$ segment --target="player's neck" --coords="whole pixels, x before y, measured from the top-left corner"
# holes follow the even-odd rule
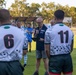
[[[56,23],[63,23],[63,20],[59,20],[61,19],[57,20],[56,19]]]
[[[44,24],[39,25],[39,29],[40,29],[44,26],[43,25]]]
[[[5,21],[1,22],[1,25],[8,24],[12,24],[8,21]]]

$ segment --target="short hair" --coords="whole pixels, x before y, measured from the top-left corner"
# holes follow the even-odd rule
[[[10,12],[6,9],[0,9],[0,21],[6,21],[10,19]]]
[[[54,16],[58,19],[64,19],[64,14],[65,14],[63,10],[57,10],[54,12]]]
[[[36,20],[36,22],[43,22],[43,18],[42,17],[38,17]]]
[[[26,23],[30,25],[32,24],[30,23]]]

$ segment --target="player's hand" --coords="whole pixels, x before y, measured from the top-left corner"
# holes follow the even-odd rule
[[[41,37],[39,41],[44,41],[43,37],[42,39]]]
[[[27,30],[26,31],[27,33],[31,33]]]
[[[39,32],[39,30],[36,30],[36,34],[40,33]]]

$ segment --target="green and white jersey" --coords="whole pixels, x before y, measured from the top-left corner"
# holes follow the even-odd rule
[[[73,35],[74,36],[72,31],[71,31],[69,27],[68,27],[62,23],[57,23],[59,24],[55,24],[52,28],[47,29],[46,33],[45,34],[45,44],[50,44],[50,55],[56,55],[63,54],[67,54],[71,52],[71,44],[73,39]]]
[[[24,36],[24,32],[20,29],[14,26],[10,25],[3,25],[5,26],[0,26],[0,61],[9,61],[20,60],[22,57],[23,52],[23,48],[26,49],[27,47],[27,43],[28,45],[26,37]]]

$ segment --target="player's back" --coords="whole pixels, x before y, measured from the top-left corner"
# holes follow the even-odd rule
[[[5,26],[1,26],[0,29],[0,37],[1,35],[0,40],[0,60],[3,61],[7,61],[20,60],[22,57],[22,51],[24,40],[24,35],[23,31],[20,31],[22,30],[14,26],[8,25],[3,25]]]
[[[54,55],[61,54],[65,54],[70,53],[71,49],[71,45],[73,37],[73,34],[69,27],[68,27],[65,25],[61,23],[59,24],[55,24],[51,30],[50,36],[51,34],[50,38],[51,36],[51,48],[52,54],[56,54]]]

